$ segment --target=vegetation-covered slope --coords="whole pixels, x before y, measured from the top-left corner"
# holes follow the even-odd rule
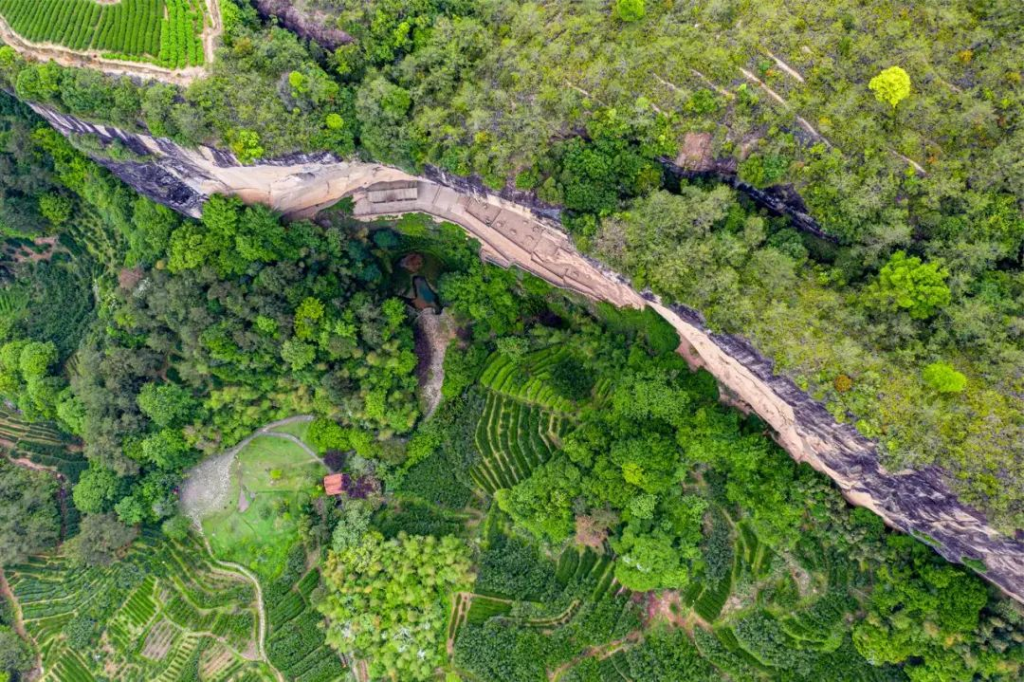
[[[131,84],[24,62],[7,53],[0,68],[19,96],[134,129],[140,124],[184,143],[224,143],[243,161],[294,150],[352,152],[354,143],[375,159],[417,168],[429,162],[461,174],[477,173],[494,188],[510,184],[566,208],[566,224],[582,246],[660,294],[703,311],[714,327],[747,335],[803,387],[878,443],[891,469],[939,464],[958,493],[1006,531],[1021,527],[1021,427],[1020,267],[1024,224],[1019,163],[1021,94],[1019,4],[1006,1],[922,3],[894,9],[885,3],[573,3],[331,2],[314,3],[355,39],[330,55],[304,46],[282,29],[265,29],[247,3],[224,2],[224,48],[211,76],[176,97],[168,86]],[[759,214],[725,188],[678,186],[658,162],[676,158],[684,168],[733,174],[757,187],[791,184],[827,238],[798,233],[786,221]]]
[[[918,539],[889,532],[867,511],[850,509],[828,481],[785,456],[759,421],[722,405],[712,378],[685,366],[674,332],[655,316],[578,301],[529,276],[484,265],[459,229],[412,217],[366,225],[350,218],[344,205],[289,225],[268,210],[215,196],[200,221],[184,219],[136,195],[7,96],[0,93],[0,225],[3,229],[0,388],[12,449],[44,444],[53,460],[0,462],[0,559],[14,601],[0,609],[0,680],[32,670],[31,643],[52,679],[341,680],[759,680],[1017,680],[1024,666],[1022,613],[973,574],[983,565],[950,566]],[[292,149],[361,151],[409,166],[432,162],[497,183],[508,178],[565,207],[565,223],[583,245],[664,295],[702,308],[714,326],[747,332],[835,411],[881,441],[891,464],[941,462],[965,494],[1010,530],[1020,525],[1019,355],[1020,217],[1013,157],[990,176],[977,175],[979,162],[999,160],[1016,133],[1019,85],[985,41],[1001,45],[1014,30],[1012,6],[947,4],[945,14],[907,8],[908,19],[935,28],[935,45],[974,40],[962,72],[935,71],[970,102],[990,102],[995,121],[963,139],[952,108],[911,118],[931,43],[902,52],[912,89],[863,83],[896,61],[895,48],[841,40],[840,31],[906,36],[902,18],[882,30],[874,3],[846,10],[796,5],[809,48],[770,41],[762,7],[646,4],[425,2],[333,3],[356,42],[330,57],[260,23],[246,3],[226,2],[224,60],[186,92],[27,62],[0,48],[0,71],[20,97],[191,142],[226,142],[245,161]],[[177,509],[180,486],[196,461],[227,450],[267,422],[298,413],[316,417],[300,435],[344,478],[340,498],[324,497],[307,452],[254,441],[242,455],[237,497],[205,522],[215,557],[210,557]],[[756,184],[793,180],[833,239],[809,238],[721,187],[668,181],[658,160],[705,131],[722,171],[733,153],[742,177]],[[421,417],[415,369],[440,349],[416,338],[409,281],[436,294],[460,330],[445,356],[444,400],[430,419]],[[819,50],[866,65],[834,67],[846,86],[821,99],[789,90],[786,110],[754,78],[781,92],[784,78],[824,93]],[[929,130],[949,155],[903,170],[917,149],[900,126],[941,120],[953,131]],[[863,135],[824,125],[835,99],[848,98]],[[640,37],[680,58],[658,60],[657,87],[640,99],[652,70]],[[41,463],[64,468],[65,486],[28,469]],[[706,47],[708,27],[719,32],[722,54]],[[131,158],[126,149],[92,147],[91,153]],[[73,436],[89,466],[78,474]]]

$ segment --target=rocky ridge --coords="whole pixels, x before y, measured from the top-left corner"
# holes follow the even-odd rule
[[[577,252],[557,222],[557,210],[541,205],[527,205],[522,197],[490,193],[477,183],[432,169],[424,179],[378,164],[341,161],[329,154],[296,155],[243,167],[230,153],[210,148],[184,149],[173,142],[93,124],[39,107],[32,107],[66,136],[93,135],[105,144],[119,143],[132,152],[136,160],[118,161],[97,156],[96,160],[143,194],[189,216],[199,216],[203,202],[213,193],[233,194],[251,202],[263,202],[296,217],[308,215],[347,196],[355,201],[355,216],[367,219],[418,211],[458,224],[481,242],[482,256],[499,265],[521,267],[565,289],[622,306],[652,306],[676,328],[682,339],[680,351],[693,365],[704,367],[716,377],[730,401],[748,407],[770,425],[778,442],[796,459],[831,477],[851,503],[871,509],[893,527],[914,535],[952,562],[981,561],[986,569],[981,575],[1019,601],[1024,602],[1024,541],[1003,536],[988,524],[983,514],[960,502],[947,486],[941,471],[933,468],[910,472],[887,472],[881,464],[876,446],[847,424],[838,424],[827,410],[786,378],[775,375],[773,364],[741,337],[710,333],[699,313],[683,306],[662,304],[654,294],[636,292],[625,278]]]

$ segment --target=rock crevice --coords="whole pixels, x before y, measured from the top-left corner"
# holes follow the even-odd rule
[[[635,291],[626,278],[578,252],[558,225],[558,210],[509,192],[494,194],[478,183],[430,168],[422,179],[383,165],[340,160],[329,154],[297,155],[244,167],[228,152],[211,148],[185,149],[171,142],[85,122],[39,107],[32,107],[64,135],[94,135],[107,145],[117,141],[137,155],[135,161],[95,158],[142,194],[190,216],[199,216],[203,202],[214,193],[236,195],[246,201],[265,203],[290,216],[305,217],[345,197],[353,199],[356,218],[369,219],[418,211],[459,225],[480,242],[482,257],[504,267],[516,266],[567,290],[619,306],[652,307],[675,327],[683,341],[680,350],[692,363],[705,367],[732,397],[741,401],[770,425],[779,443],[798,461],[805,462],[832,479],[851,503],[870,509],[895,528],[917,536],[950,561],[976,560],[985,563],[984,577],[1016,599],[1024,603],[1024,542],[998,534],[981,513],[960,502],[947,486],[940,470],[932,468],[906,473],[887,472],[881,464],[876,446],[849,425],[837,423],[828,411],[788,379],[775,374],[773,364],[741,337],[711,333],[698,312],[683,306],[663,304],[655,295]],[[386,190],[400,182],[403,192]]]

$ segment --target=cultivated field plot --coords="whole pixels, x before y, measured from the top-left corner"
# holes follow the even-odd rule
[[[58,430],[56,425],[44,422],[34,423],[27,422],[17,413],[5,407],[0,407],[0,444],[6,444],[11,456],[18,458],[25,458],[41,465],[54,468],[73,481],[77,481],[78,476],[87,466],[87,462],[83,456],[70,448],[77,442],[73,437]]]
[[[283,566],[287,552],[296,538],[300,512],[327,471],[325,466],[291,441],[271,436],[261,436],[254,439],[238,454],[230,472],[229,491],[221,508],[207,514],[202,521],[202,528],[217,558],[238,563],[249,568],[262,577],[277,575]]]
[[[571,401],[559,395],[549,383],[550,371],[561,360],[569,355],[568,351],[560,347],[549,347],[526,355],[516,363],[506,356],[495,353],[481,375],[480,384],[500,394],[540,406],[559,414],[572,413],[576,410]]]
[[[272,581],[264,589],[270,627],[270,631],[267,643],[267,653],[271,662],[289,680],[304,682],[334,682],[349,678],[344,664],[334,651],[326,645],[322,628],[323,616],[312,606],[311,595],[320,583],[319,569],[313,569],[293,583],[288,579]]]
[[[534,469],[544,463],[559,446],[559,438],[567,429],[570,420],[546,409],[488,390],[484,411],[478,423],[474,441],[483,461],[470,473],[475,482],[492,495],[497,489],[508,488],[529,477]]]
[[[571,547],[563,551],[559,558],[555,575],[561,593],[551,601],[543,603],[526,601],[509,594],[459,593],[455,595],[448,628],[449,642],[454,642],[466,625],[479,626],[494,620],[506,626],[534,629],[549,637],[574,639],[573,630],[580,626],[576,619],[586,619],[596,609],[608,609],[611,614],[619,614],[634,595],[619,585],[614,579],[612,558],[608,555],[599,555],[589,550],[581,551]],[[619,647],[618,643],[609,642],[589,649],[588,656],[603,658]]]
[[[250,581],[217,567],[199,542],[191,540],[178,544],[146,534],[132,546],[126,559],[108,568],[73,568],[62,556],[38,558],[9,570],[11,585],[23,609],[26,627],[41,651],[47,681],[88,682],[95,680],[130,682],[197,680],[208,682],[260,682],[274,679],[264,664],[257,662],[255,594]]]
[[[59,45],[78,52],[97,52],[108,58],[147,62],[174,69],[203,65],[205,58],[201,35],[208,21],[205,0],[120,0],[114,3],[91,0],[0,0],[0,14],[19,36],[33,43]]]
[[[548,460],[560,446],[560,438],[574,425],[571,416],[576,409],[572,402],[558,395],[548,383],[550,368],[567,354],[563,349],[548,348],[529,354],[514,364],[505,356],[495,353],[481,375],[480,384],[488,389],[485,407],[475,434],[475,444],[483,460],[470,474],[482,489],[492,494],[499,489],[511,487],[530,476],[533,470]]]

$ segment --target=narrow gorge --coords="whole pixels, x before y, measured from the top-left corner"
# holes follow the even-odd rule
[[[699,313],[683,306],[665,304],[649,293],[637,292],[626,279],[577,251],[550,212],[516,201],[517,197],[492,194],[471,183],[435,171],[422,178],[379,164],[342,161],[329,154],[295,155],[244,167],[230,153],[212,148],[186,149],[168,140],[128,133],[108,126],[92,124],[36,105],[32,108],[69,139],[87,135],[105,147],[116,144],[122,151],[113,158],[90,155],[141,193],[184,214],[197,218],[206,199],[213,194],[236,195],[247,202],[267,204],[290,217],[307,217],[345,197],[353,200],[355,217],[366,219],[417,212],[457,224],[481,243],[481,256],[502,267],[516,266],[568,291],[619,306],[652,307],[674,326],[683,342],[679,350],[693,366],[706,368],[722,386],[723,399],[756,413],[771,427],[778,442],[796,459],[831,477],[851,503],[871,509],[893,527],[918,537],[952,562],[983,562],[985,578],[1019,601],[1024,602],[1024,541],[999,534],[980,513],[963,504],[951,493],[940,470],[889,472],[882,467],[876,447],[849,425],[837,423],[827,410],[787,379],[774,373],[773,364],[742,338],[709,332]]]

